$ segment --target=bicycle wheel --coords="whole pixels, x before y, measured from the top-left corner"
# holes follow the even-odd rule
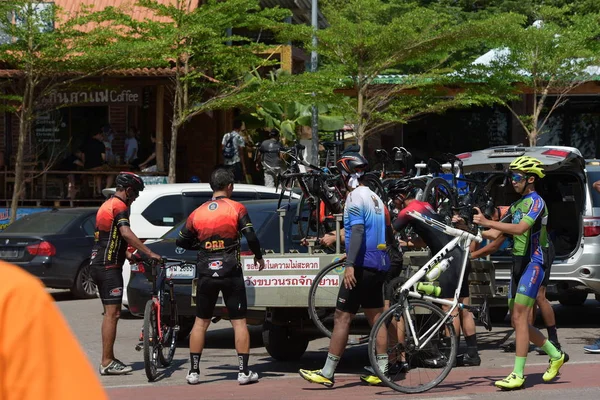
[[[157,328],[157,318],[156,309],[154,306],[153,300],[148,300],[145,307],[144,316],[144,321],[143,346],[144,364],[146,375],[149,382],[154,381],[157,376],[158,360],[158,356],[160,344],[159,344]]]
[[[177,304],[171,304],[169,300],[170,314],[161,316],[161,320],[162,340],[160,346],[160,350],[158,353],[160,363],[164,368],[170,365],[173,359],[177,347],[178,329],[175,328],[178,322],[178,317]]]
[[[423,197],[423,201],[428,202],[443,219],[445,224],[451,224],[453,213],[456,208],[458,202],[450,185],[446,180],[437,177],[430,180],[425,187]]]
[[[343,282],[344,264],[344,260],[338,260],[324,267],[315,277],[310,287],[308,302],[308,311],[311,319],[319,331],[325,336],[331,338],[334,322],[334,317],[339,289]],[[368,339],[368,329],[360,329],[366,322],[364,315],[360,314],[355,317],[351,326],[351,331],[363,330],[364,332],[349,335],[348,344],[353,345],[365,343]]]
[[[420,393],[432,389],[444,380],[452,368],[456,358],[458,343],[453,326],[449,319],[442,324],[445,315],[438,306],[424,301],[411,299],[402,303],[398,303],[383,313],[374,325],[371,331],[368,349],[371,365],[379,378],[389,387],[397,391],[405,393]],[[377,355],[387,353],[388,357],[387,371],[382,371],[378,364]],[[407,362],[402,369],[398,367],[402,361]],[[406,319],[410,317],[411,325]]]

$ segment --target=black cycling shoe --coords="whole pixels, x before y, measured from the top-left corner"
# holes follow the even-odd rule
[[[447,364],[448,360],[446,356],[445,356],[441,354],[440,355],[436,357],[428,358],[424,359],[421,361],[423,365],[424,366],[428,368],[444,368]],[[455,358],[454,365],[455,367],[457,363]]]
[[[458,365],[465,366],[479,366],[481,363],[481,359],[479,355],[477,354],[478,355],[471,357],[467,352],[462,358],[462,362]]]
[[[516,344],[513,340],[512,342],[507,343],[500,346],[501,349],[505,352],[510,353],[514,353],[516,350]],[[530,344],[528,350],[528,352],[530,352],[534,350],[535,346],[532,344]]]
[[[392,365],[388,365],[388,375],[395,375],[408,372],[409,368],[409,364],[407,362],[403,361],[398,361]]]
[[[536,350],[539,355],[546,355],[546,352],[540,347],[535,347],[535,352]],[[561,346],[559,342],[555,342],[551,340],[549,340],[556,348],[557,350],[561,351]]]

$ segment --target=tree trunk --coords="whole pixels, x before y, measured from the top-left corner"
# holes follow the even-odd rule
[[[24,94],[20,112],[20,121],[16,160],[15,161],[15,180],[11,205],[11,214],[9,223],[12,223],[16,220],[19,200],[24,187],[23,160],[24,160],[25,144],[30,128],[33,111],[32,109],[34,85],[31,78],[31,73],[26,78]]]
[[[363,113],[364,103],[364,95],[362,89],[359,89],[357,96],[357,117],[356,132],[358,145],[360,146],[360,154],[364,155],[365,128],[364,123]]]
[[[179,124],[174,118],[171,128],[170,154],[168,173],[168,183],[176,183],[176,159],[177,139]]]

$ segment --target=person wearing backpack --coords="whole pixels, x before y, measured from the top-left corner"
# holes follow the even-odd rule
[[[243,138],[240,134],[242,123],[239,121],[234,121],[233,130],[223,136],[222,143],[222,152],[225,166],[232,169],[236,183],[244,182],[244,178],[247,174],[242,149],[245,145],[245,142]]]

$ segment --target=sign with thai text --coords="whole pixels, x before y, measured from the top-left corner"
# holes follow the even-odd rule
[[[246,276],[244,280],[246,288],[261,287],[310,287],[313,283],[315,276],[297,275],[263,275],[259,276]],[[329,274],[327,276],[323,277],[319,283],[319,286],[328,287],[339,287],[343,279],[343,275]]]
[[[67,92],[57,91],[53,91],[41,101],[45,104],[64,105],[71,104],[75,105],[80,104],[86,105],[111,104],[117,104],[140,105],[142,100],[141,89],[98,89],[100,90],[72,91]]]
[[[319,270],[319,257],[304,257],[302,258],[264,258],[265,266],[265,270]],[[258,271],[259,266],[254,264],[253,258],[244,258],[242,261],[244,271]]]

